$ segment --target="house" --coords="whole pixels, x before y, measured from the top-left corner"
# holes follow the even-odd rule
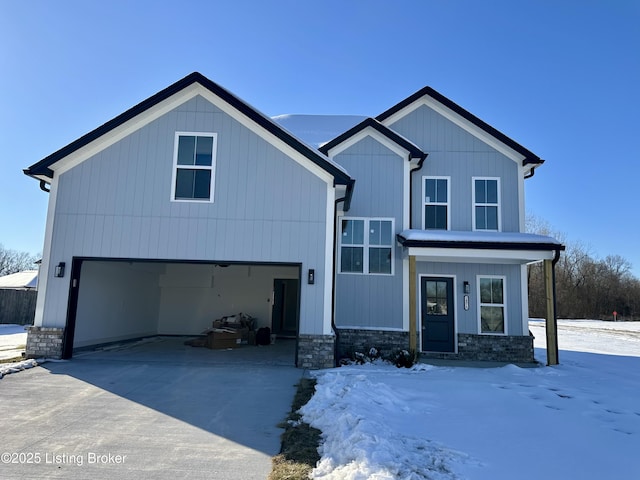
[[[34,290],[37,290],[38,276],[38,270],[26,270],[7,275],[0,276],[0,289]]]
[[[543,160],[428,87],[419,91],[375,118],[367,118],[317,150],[200,73],[193,73],[24,170],[50,195],[35,323],[30,330],[26,354],[70,358],[76,348],[152,335],[197,335],[217,317],[243,310],[278,334],[297,338],[297,366],[320,368],[334,365],[338,355],[363,347],[410,348],[435,356],[518,361],[532,361],[532,339],[527,330],[527,263],[542,261],[549,267],[548,291],[553,292],[553,264],[564,247],[552,238],[524,234],[524,184]],[[549,326],[554,325],[553,297],[549,297]]]

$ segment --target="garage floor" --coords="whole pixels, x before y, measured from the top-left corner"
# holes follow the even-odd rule
[[[0,468],[3,478],[52,478],[265,479],[271,468],[271,457],[279,452],[281,430],[275,427],[287,414],[303,370],[293,367],[294,341],[278,340],[275,345],[221,351],[183,346],[184,338],[157,338],[137,344],[107,350],[78,353],[71,361],[49,362],[35,368],[4,377],[0,382],[0,429],[3,433],[3,456]]]

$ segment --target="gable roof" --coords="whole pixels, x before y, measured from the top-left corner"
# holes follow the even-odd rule
[[[409,153],[409,159],[418,159],[420,163],[428,156],[420,148],[410,141],[392,130],[373,118],[366,118],[361,122],[337,137],[321,146],[319,150],[326,155],[332,149],[367,128],[372,128],[386,137],[404,149]]]
[[[382,122],[386,119],[424,97],[428,96],[439,103],[451,110],[476,126],[523,156],[523,165],[539,165],[545,162],[541,158],[493,127],[430,87],[426,86],[387,110],[376,117],[378,121]]]
[[[326,171],[334,177],[334,183],[341,185],[350,185],[353,181],[346,171],[327,157],[283,129],[268,117],[264,115],[228,91],[199,73],[194,72],[143,101],[83,136],[24,170],[24,174],[40,180],[53,178],[54,172],[50,167],[55,163],[94,141],[130,120],[195,83],[197,83],[243,114],[270,133]]]
[[[18,272],[0,277],[0,289],[35,289],[37,286],[38,270],[26,270],[24,271]]]

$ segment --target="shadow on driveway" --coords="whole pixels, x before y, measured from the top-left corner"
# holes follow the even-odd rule
[[[120,349],[80,353],[70,361],[46,363],[41,367],[5,377],[0,383],[0,401],[5,412],[0,421],[5,452],[40,456],[39,463],[0,463],[4,478],[168,478],[265,479],[270,471],[270,458],[279,451],[281,430],[275,426],[288,414],[297,383],[304,371],[293,366],[295,341],[278,341],[275,345],[220,351],[183,346],[184,338],[158,338]],[[96,462],[101,457],[106,463]]]

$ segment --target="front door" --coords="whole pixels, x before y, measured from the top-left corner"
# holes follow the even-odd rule
[[[455,330],[454,323],[453,279],[444,277],[422,277],[421,284],[422,319],[422,351],[429,352],[455,352],[454,339]]]

